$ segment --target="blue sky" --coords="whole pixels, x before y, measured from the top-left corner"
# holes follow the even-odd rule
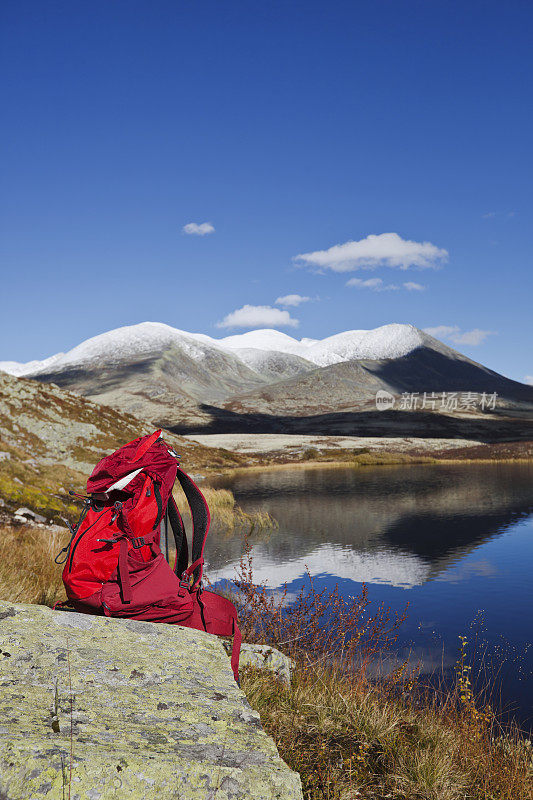
[[[54,1],[4,0],[2,7],[2,148],[4,159],[2,203],[2,300],[0,360],[42,358],[113,327],[151,320],[220,337],[247,329],[216,325],[271,320],[293,336],[322,337],[344,330],[401,321],[439,330],[441,338],[477,360],[520,381],[533,373],[531,325],[532,174],[532,4],[528,2],[456,2],[452,0],[345,2],[269,2],[129,0]],[[274,301],[293,294],[312,299],[290,307]],[[210,223],[214,231],[184,232],[188,224]]]

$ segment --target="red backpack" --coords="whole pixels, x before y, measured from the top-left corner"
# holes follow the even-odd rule
[[[87,481],[87,497],[78,523],[71,527],[72,538],[56,559],[56,563],[64,563],[63,580],[70,605],[78,611],[156,622],[174,623],[224,636],[233,636],[232,668],[237,681],[241,638],[235,606],[226,599],[202,588],[203,552],[210,521],[208,506],[196,484],[178,465],[178,456],[163,440],[159,429],[154,434],[134,440],[100,461]],[[192,521],[192,543],[190,563],[187,539],[182,519],[171,492],[177,478],[190,506]],[[173,531],[176,553],[173,569],[168,562],[168,529]],[[66,560],[59,560],[62,553],[66,553]]]

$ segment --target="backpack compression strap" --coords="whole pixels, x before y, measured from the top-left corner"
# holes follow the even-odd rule
[[[205,498],[195,483],[185,472],[178,468],[177,473],[177,479],[180,483],[188,502],[191,512],[193,533],[192,534],[192,551],[191,555],[192,561],[191,565],[185,570],[187,574],[193,576],[193,587],[198,585],[201,580],[203,571],[203,553],[207,534],[210,522],[210,516],[208,507]]]

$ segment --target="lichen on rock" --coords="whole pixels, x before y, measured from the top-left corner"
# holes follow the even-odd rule
[[[302,798],[300,778],[283,763],[271,738],[262,730],[259,718],[234,681],[222,641],[208,634],[177,626],[92,616],[52,610],[42,606],[1,603],[0,608],[0,683],[1,689],[0,750],[0,788],[10,800],[61,800],[69,795],[72,800],[139,800],[146,798],[193,800],[236,800],[240,798],[298,800]]]

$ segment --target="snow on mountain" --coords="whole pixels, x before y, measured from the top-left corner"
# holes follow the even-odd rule
[[[325,366],[336,363],[358,359],[367,359],[371,360],[397,358],[406,355],[423,344],[423,335],[418,329],[411,325],[397,324],[390,324],[371,330],[358,330],[343,332],[320,341],[306,346],[306,351],[302,355],[320,366]]]
[[[204,344],[196,340],[193,335],[162,323],[145,322],[137,325],[122,327],[91,338],[82,343],[64,355],[54,366],[64,366],[102,360],[122,360],[129,357],[151,352],[156,352],[170,346],[179,346],[190,357],[194,359],[202,359],[205,355],[206,348]]]
[[[257,350],[284,353],[305,357],[302,351],[304,342],[314,343],[318,340],[310,339],[300,341],[282,332],[272,329],[260,329],[226,337],[219,340],[212,339],[221,346],[230,350],[252,349]]]
[[[119,362],[130,357],[163,350],[171,346],[178,346],[191,358],[198,360],[205,358],[209,345],[193,335],[162,323],[145,322],[137,325],[121,327],[88,339],[66,353],[61,353],[41,361],[32,361],[25,364],[14,362],[0,362],[0,370],[19,376],[47,372],[52,366],[55,371],[71,366],[91,363],[96,364],[103,362]]]
[[[252,348],[237,348],[231,352],[252,370],[263,376],[276,380],[293,377],[302,373],[316,368],[316,365],[312,362],[294,354],[277,351],[256,349]]]
[[[172,346],[178,347],[191,359],[202,360],[215,350],[231,353],[256,372],[276,370],[276,355],[295,356],[318,366],[324,366],[354,359],[376,359],[397,358],[405,355],[423,344],[425,335],[412,325],[390,324],[371,330],[356,330],[343,332],[321,340],[305,339],[298,340],[277,330],[263,329],[217,339],[204,334],[189,333],[162,323],[145,322],[137,325],[123,327],[92,337],[66,353],[61,353],[41,361],[32,361],[24,364],[10,361],[0,362],[0,370],[17,376],[30,375],[59,370],[75,365],[116,362],[147,353],[161,351]],[[282,371],[290,368],[290,359],[282,358],[278,367]],[[297,360],[293,359],[292,369],[297,369]],[[306,364],[301,362],[300,367],[305,370]]]
[[[32,374],[36,372],[45,370],[58,362],[66,354],[60,353],[41,361],[37,360],[33,360],[29,362],[21,363],[22,362],[8,361],[0,362],[0,371],[10,374],[16,377],[20,377],[28,374]]]
[[[331,364],[357,359],[377,359],[396,358],[406,355],[424,343],[424,334],[412,325],[400,324],[390,324],[371,330],[353,330],[340,333],[321,340],[307,339],[298,340],[278,331],[265,329],[219,339],[219,344],[238,353],[241,348],[282,352],[299,356],[319,366],[327,366]]]

